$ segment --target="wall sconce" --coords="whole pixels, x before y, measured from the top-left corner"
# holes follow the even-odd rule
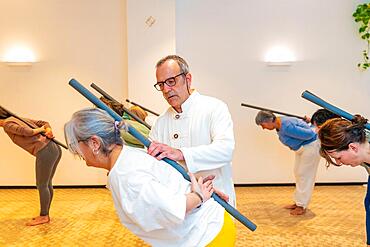
[[[3,62],[9,66],[30,66],[34,63],[36,62],[35,56],[33,52],[30,50],[24,47],[17,46],[9,49],[5,54],[3,58]]]
[[[292,51],[285,47],[278,46],[272,48],[266,53],[265,58],[265,62],[266,62],[268,66],[289,66],[293,64],[291,63],[297,61]]]

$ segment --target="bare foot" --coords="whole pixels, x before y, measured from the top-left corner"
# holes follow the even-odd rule
[[[284,206],[284,209],[287,209],[292,210],[296,208],[298,206],[295,204],[292,204]]]
[[[290,213],[292,215],[301,215],[305,214],[306,210],[306,209],[300,206],[296,206],[296,208],[291,210]]]
[[[33,217],[31,221],[26,223],[27,226],[34,226],[42,224],[49,223],[50,221],[50,220],[49,216],[38,216],[34,218]]]

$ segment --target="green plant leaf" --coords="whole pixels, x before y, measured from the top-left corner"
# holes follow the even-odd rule
[[[357,66],[358,67],[364,70],[365,70],[370,67],[369,57],[370,35],[370,24],[369,26],[370,18],[370,3],[365,3],[357,5],[355,12],[352,13],[353,18],[356,23],[359,23],[359,27],[358,31],[360,35],[361,39],[365,40],[367,44],[367,48],[366,49],[362,51],[363,61],[362,63],[358,63]]]

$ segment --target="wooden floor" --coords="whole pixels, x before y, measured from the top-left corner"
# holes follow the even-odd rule
[[[238,222],[237,227],[237,241],[236,246],[313,246],[365,246],[365,215],[363,205],[363,200],[366,188],[362,186],[316,186],[310,209],[305,216],[290,216],[289,211],[281,208],[290,201],[294,187],[236,187],[238,204],[238,209],[259,226],[255,232],[251,232]],[[32,227],[24,226],[28,219],[38,214],[38,198],[37,191],[33,189],[0,189],[0,246],[149,246],[125,229],[119,222],[114,210],[109,191],[105,189],[56,189],[51,212],[52,221],[48,224]]]

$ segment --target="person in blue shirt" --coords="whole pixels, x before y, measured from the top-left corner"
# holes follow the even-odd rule
[[[284,207],[290,210],[290,214],[295,215],[301,215],[305,213],[311,198],[314,187],[317,170],[320,159],[319,151],[320,145],[317,138],[317,134],[314,129],[310,127],[307,123],[300,119],[292,117],[278,117],[269,111],[259,111],[255,119],[256,124],[262,127],[262,129],[272,130],[276,130],[280,141],[286,146],[295,152],[295,160],[294,173],[296,186],[293,198],[294,204],[286,206]]]

